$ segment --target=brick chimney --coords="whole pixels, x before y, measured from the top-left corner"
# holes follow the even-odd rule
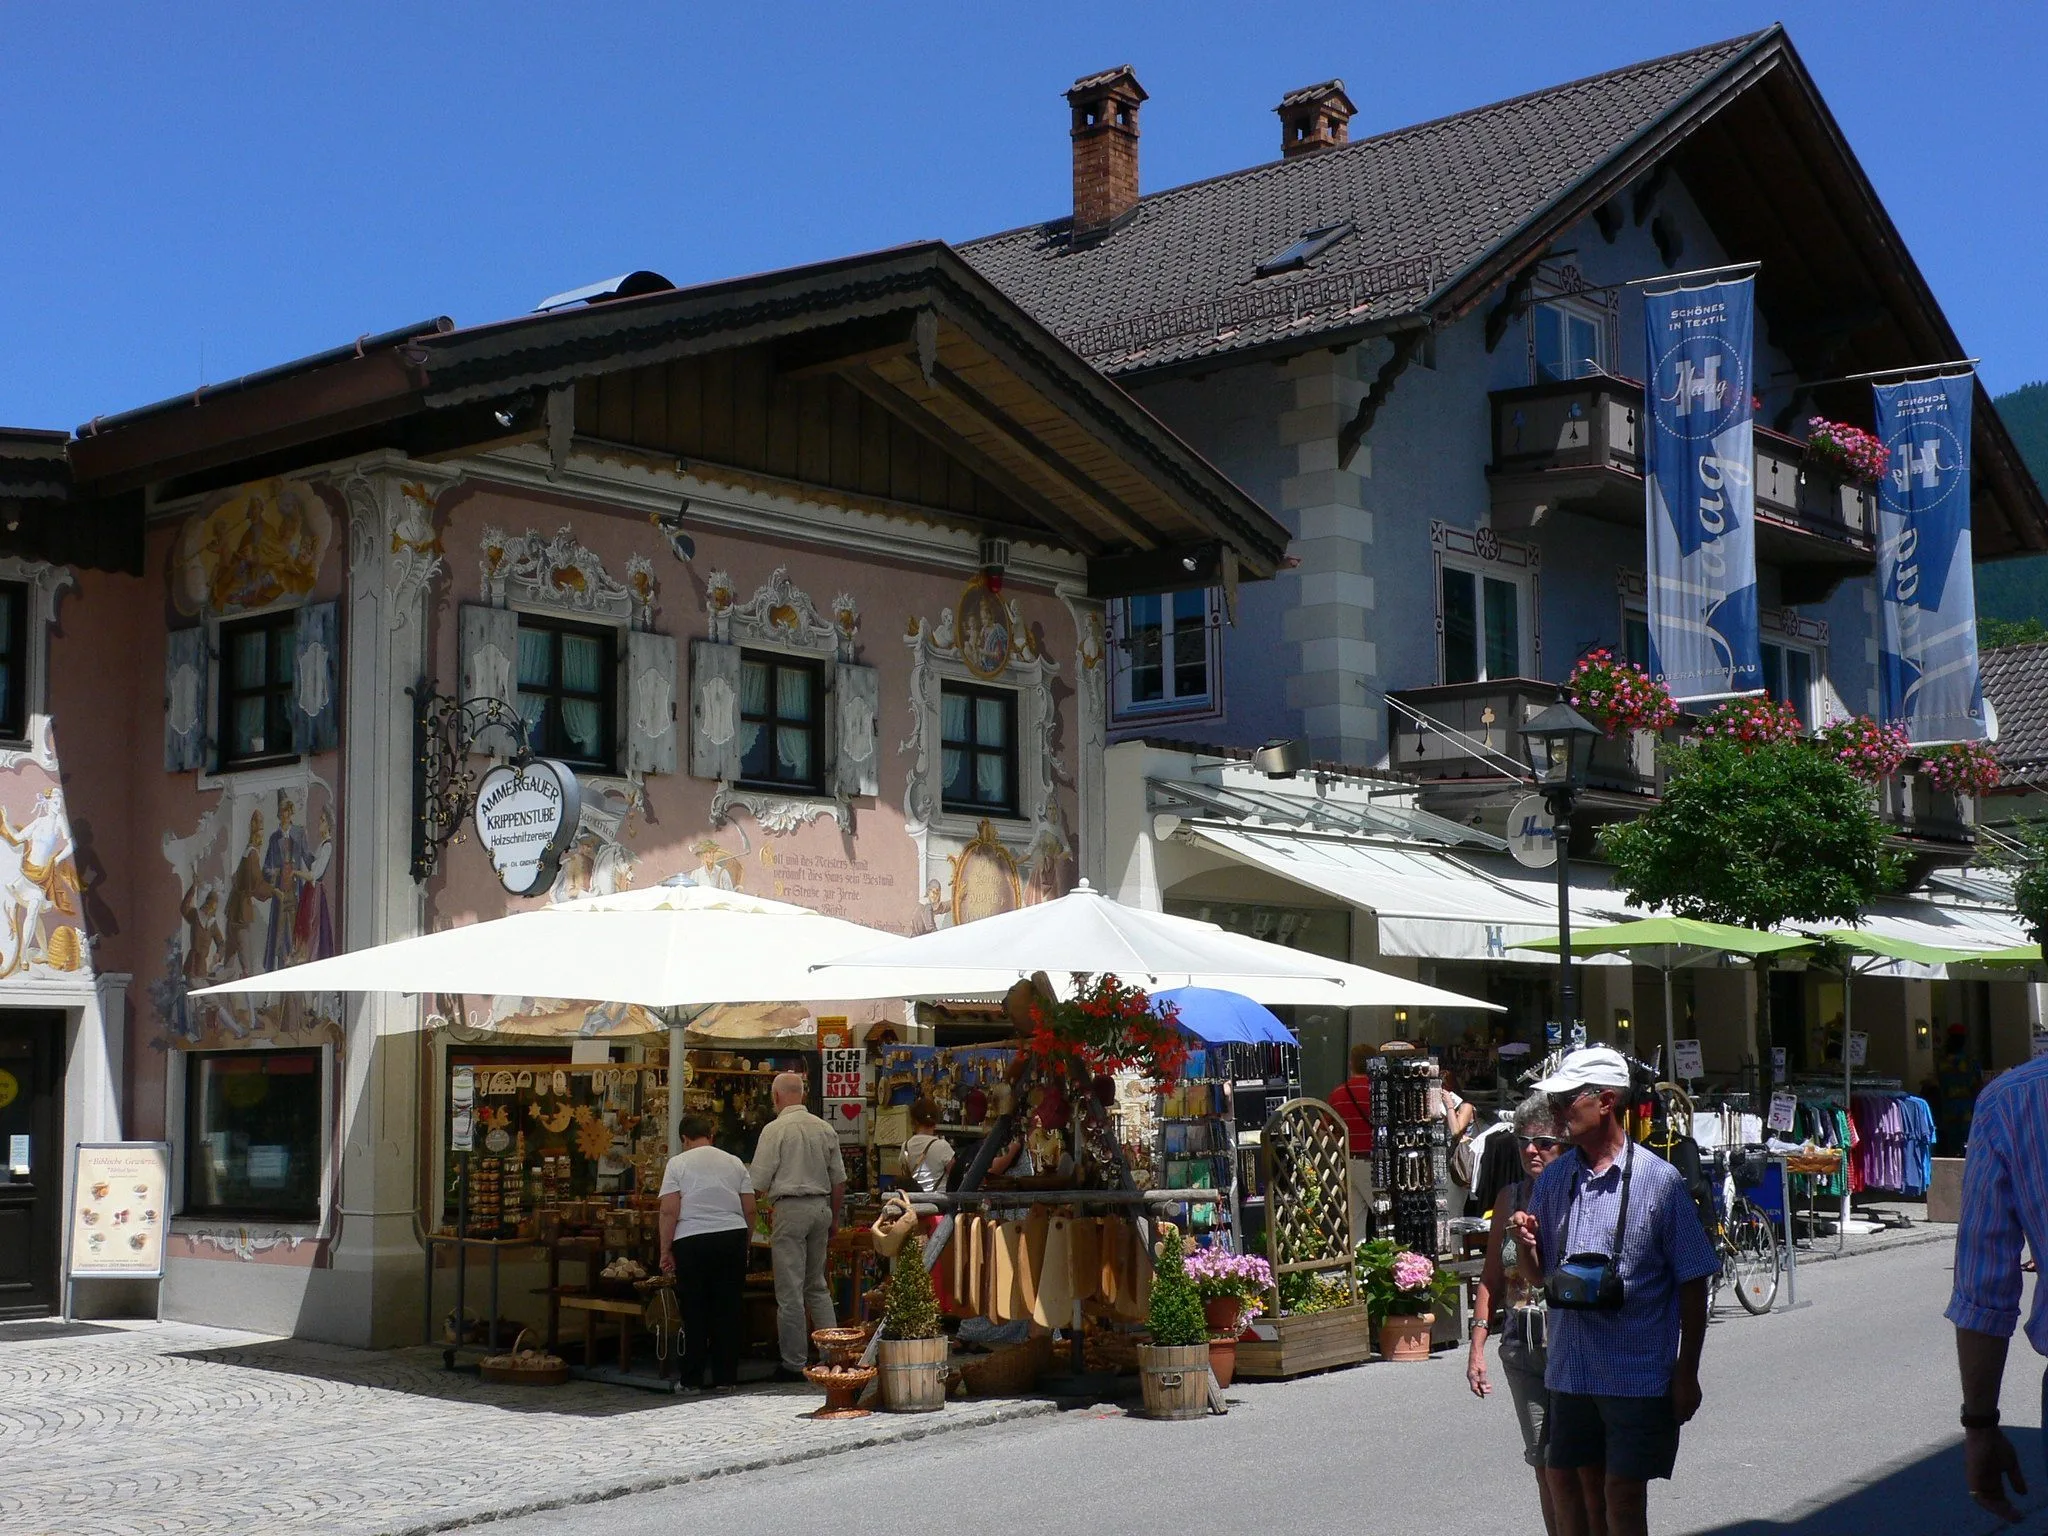
[[[1065,94],[1072,110],[1074,234],[1085,234],[1102,229],[1135,207],[1139,199],[1138,164],[1138,108],[1148,97],[1128,65],[1079,78]]]
[[[1282,157],[1290,159],[1348,143],[1348,122],[1357,109],[1346,93],[1341,78],[1289,92],[1275,109],[1283,125]]]

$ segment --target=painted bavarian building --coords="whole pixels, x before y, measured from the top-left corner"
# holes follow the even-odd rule
[[[77,1139],[166,1138],[173,1146],[167,1314],[364,1344],[419,1337],[423,1231],[440,1218],[447,1038],[424,1021],[504,1001],[387,996],[195,997],[202,985],[506,912],[512,906],[477,844],[422,834],[416,710],[492,700],[521,719],[534,750],[573,765],[584,787],[580,827],[548,895],[558,898],[683,877],[794,901],[901,933],[969,919],[1060,893],[1100,863],[1106,600],[1177,585],[1192,570],[1253,582],[1276,571],[1287,534],[1258,506],[943,246],[927,245],[681,291],[648,272],[547,303],[531,317],[459,331],[441,319],[61,434],[11,434],[0,454],[8,559],[0,568],[0,864],[10,905],[0,986],[3,1004],[0,1050],[23,1038],[45,1054],[20,1070],[39,1176]],[[37,1183],[8,1254],[11,1307],[54,1304],[56,1189]]]

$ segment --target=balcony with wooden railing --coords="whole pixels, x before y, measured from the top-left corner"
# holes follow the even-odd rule
[[[1566,511],[1640,529],[1645,515],[1642,444],[1644,401],[1641,383],[1615,376],[1599,375],[1496,391],[1490,395],[1493,459],[1489,471],[1493,527],[1503,532],[1537,527],[1555,511]],[[1761,427],[1755,428],[1757,558],[1786,569],[1786,602],[1810,602],[1822,599],[1845,574],[1874,567],[1876,490],[1808,457],[1804,441]]]
[[[1422,809],[1469,824],[1493,828],[1514,801],[1531,790],[1522,769],[1521,723],[1560,697],[1560,686],[1535,679],[1515,678],[1389,691],[1390,766],[1417,783]],[[1908,856],[1916,880],[1930,868],[1967,863],[1976,845],[1975,797],[1936,790],[1923,773],[1909,770],[1873,789],[1877,811],[1891,832],[1894,850]],[[1697,727],[1699,717],[1687,716],[1666,732],[1628,731],[1600,738],[1595,744],[1580,808],[1590,823],[1633,817],[1656,803],[1665,785],[1664,746],[1682,741]]]

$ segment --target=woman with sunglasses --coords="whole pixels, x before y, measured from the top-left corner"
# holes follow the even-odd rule
[[[1497,1198],[1482,1272],[1478,1284],[1466,1378],[1472,1392],[1483,1399],[1493,1392],[1484,1353],[1487,1336],[1498,1331],[1501,1361],[1524,1440],[1524,1460],[1534,1469],[1547,1536],[1556,1536],[1550,1489],[1544,1473],[1548,1396],[1544,1383],[1545,1355],[1541,1292],[1520,1278],[1509,1217],[1524,1208],[1534,1181],[1567,1144],[1548,1098],[1539,1094],[1524,1100],[1512,1117],[1526,1179],[1503,1188]]]

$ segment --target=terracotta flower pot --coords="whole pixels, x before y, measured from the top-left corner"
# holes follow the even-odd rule
[[[1234,1296],[1205,1298],[1204,1307],[1206,1325],[1211,1336],[1221,1336],[1234,1339],[1240,1331],[1239,1321],[1243,1306],[1241,1300]]]
[[[1429,1359],[1431,1336],[1435,1320],[1432,1313],[1388,1315],[1381,1324],[1379,1336],[1381,1354],[1387,1361],[1420,1361]]]
[[[1233,1379],[1239,1341],[1234,1337],[1218,1337],[1211,1339],[1208,1346],[1211,1373],[1219,1390],[1229,1387]]]

